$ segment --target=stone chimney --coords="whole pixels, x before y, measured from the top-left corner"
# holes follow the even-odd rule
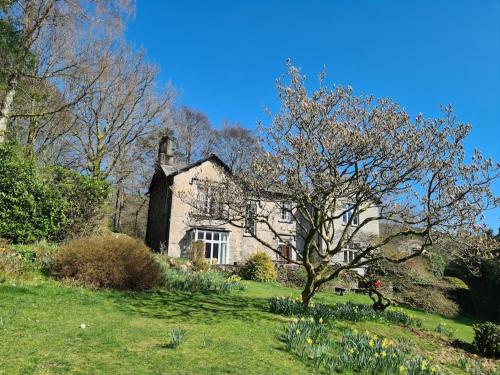
[[[158,160],[158,164],[168,166],[172,167],[174,164],[173,147],[173,143],[170,135],[166,135],[161,138],[161,139],[159,143]]]

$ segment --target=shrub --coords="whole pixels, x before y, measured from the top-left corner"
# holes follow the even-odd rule
[[[429,260],[430,268],[432,272],[435,276],[439,278],[443,277],[446,264],[446,262],[442,255],[436,253],[430,252],[427,256]]]
[[[490,322],[487,322],[482,324],[476,325],[474,327],[474,338],[473,345],[476,351],[481,355],[485,357],[489,357],[496,358],[500,357],[500,326]]]
[[[253,280],[261,282],[266,282],[275,281],[277,277],[277,273],[273,263],[271,259],[267,254],[263,252],[259,252],[251,256],[247,261],[242,268],[240,272],[243,278],[249,280]]]
[[[190,270],[168,269],[164,271],[162,286],[171,290],[177,290],[193,292],[214,293],[227,293],[233,290],[240,290],[244,288],[238,277],[233,277],[225,278],[222,273],[214,271],[200,272],[195,272]]]
[[[58,238],[62,239],[93,235],[99,227],[105,213],[104,206],[110,194],[110,184],[101,179],[85,176],[71,170],[58,167],[53,169],[51,185],[60,193],[67,203],[64,212],[67,223],[58,234]]]
[[[32,160],[25,158],[22,153],[12,144],[0,144],[0,237],[8,239],[15,243],[29,243],[43,238],[54,239],[67,223],[65,213],[68,203],[62,196],[59,190],[50,187],[49,179],[45,176]]]
[[[102,288],[110,288],[122,290],[141,290],[153,288],[159,284],[162,275],[158,264],[147,247],[141,242],[124,235],[112,235],[108,236],[84,238],[72,241],[59,249],[55,256],[52,274],[58,278],[71,279],[84,286]]]
[[[175,348],[178,346],[184,341],[187,330],[182,328],[173,328],[169,333],[169,342],[166,346],[166,347],[171,348]]]

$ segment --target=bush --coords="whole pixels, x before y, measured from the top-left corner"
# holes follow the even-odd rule
[[[58,239],[64,239],[77,237],[94,235],[97,228],[99,228],[105,213],[104,206],[110,194],[110,185],[105,181],[100,179],[82,175],[73,171],[59,167],[53,169],[51,185],[60,193],[67,203],[64,212],[67,223],[58,234]]]
[[[123,290],[140,290],[149,289],[159,285],[162,275],[160,267],[147,247],[141,242],[124,235],[116,236],[92,237],[75,240],[60,248],[55,256],[52,274],[60,279],[72,279],[82,286],[101,288],[109,288]]]
[[[474,326],[474,338],[473,345],[476,351],[481,355],[485,357],[500,358],[500,327],[496,324],[489,322],[488,322]]]
[[[170,269],[166,269],[164,272],[162,286],[170,290],[176,290],[193,292],[212,293],[228,293],[233,290],[239,290],[243,289],[243,285],[241,283],[239,278],[234,276],[226,278],[222,273],[216,271],[196,272],[190,270]]]
[[[241,277],[248,280],[252,280],[262,282],[266,282],[275,281],[277,277],[277,273],[273,263],[271,259],[267,254],[263,252],[259,252],[251,256],[244,265],[240,271]]]
[[[68,203],[62,196],[59,190],[50,187],[50,179],[44,176],[33,161],[24,157],[22,153],[15,145],[9,143],[0,145],[0,237],[8,239],[15,243],[30,243],[44,238],[53,240],[68,223],[65,213]]]
[[[429,260],[431,270],[434,275],[435,276],[439,278],[443,277],[446,264],[446,262],[444,258],[439,254],[430,252],[427,256]]]

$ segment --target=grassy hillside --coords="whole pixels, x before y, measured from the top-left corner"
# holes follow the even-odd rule
[[[295,356],[283,350],[283,345],[277,337],[288,318],[269,313],[267,299],[273,296],[298,296],[299,291],[274,285],[246,282],[246,290],[224,295],[178,292],[125,293],[72,288],[50,280],[41,279],[24,282],[5,280],[0,284],[0,342],[1,374],[248,374],[308,374],[312,370]],[[340,321],[334,325],[339,328],[350,326],[369,330],[381,336],[392,338],[409,338],[415,346],[415,351],[432,355],[455,373],[462,373],[456,366],[459,352],[449,347],[445,337],[432,332],[439,322],[444,322],[455,330],[455,337],[468,342],[472,340],[472,322],[464,318],[450,320],[434,315],[411,311],[423,321],[424,331],[371,322],[356,323]],[[186,341],[174,349],[165,348],[170,330],[175,327],[187,328]],[[352,300],[358,302],[368,302],[367,297],[358,295],[340,296],[324,293],[315,300],[330,304]]]

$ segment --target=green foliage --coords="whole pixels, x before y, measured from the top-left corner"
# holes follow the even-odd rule
[[[220,272],[215,271],[197,272],[189,270],[171,269],[165,269],[164,271],[162,284],[166,289],[192,292],[213,293],[222,294],[231,292],[233,290],[241,290],[244,288],[240,281],[239,277],[226,277]]]
[[[34,272],[40,272],[47,274],[52,267],[53,266],[54,254],[57,249],[56,246],[44,243],[38,243],[40,244],[28,245],[12,245],[0,244],[0,271],[13,276],[21,276],[27,273]]]
[[[439,278],[443,277],[446,264],[446,262],[444,258],[440,254],[434,253],[433,254],[432,252],[427,254],[430,263],[430,267],[432,272],[435,276]]]
[[[0,144],[0,236],[16,243],[27,243],[46,238],[50,240],[56,238],[62,229],[67,225],[68,221],[65,215],[68,204],[58,189],[51,188],[47,180],[40,172],[33,161],[23,157],[21,152],[14,144]]]
[[[266,282],[275,281],[277,277],[277,273],[273,263],[271,259],[267,254],[263,252],[259,252],[251,256],[240,270],[241,277],[248,280],[252,280],[262,282]]]
[[[44,239],[58,241],[69,238],[91,234],[103,212],[103,207],[109,195],[110,189],[109,183],[62,168],[48,168],[42,169],[36,165],[35,161],[25,156],[21,149],[13,144],[0,144],[0,237],[8,239],[15,243],[30,243]]]
[[[112,235],[108,236],[84,238],[72,241],[61,247],[55,256],[52,274],[61,279],[69,279],[81,285],[98,288],[109,288],[123,290],[141,290],[154,288],[159,285],[162,275],[160,267],[148,248],[142,242],[123,235],[118,236]]]
[[[443,334],[451,338],[454,336],[454,330],[445,323],[440,322],[435,328],[434,330],[435,332]]]
[[[482,260],[479,268],[479,272],[473,274],[463,262],[457,261],[450,263],[447,267],[445,272],[447,276],[457,277],[465,282],[469,288],[469,292],[463,289],[456,289],[457,300],[463,310],[472,315],[481,319],[500,322],[500,300],[497,293],[500,289],[500,257],[496,258]]]
[[[485,357],[500,358],[500,326],[490,322],[487,322],[474,326],[474,340],[473,345],[476,351],[481,355]]]
[[[186,337],[187,330],[182,328],[173,328],[169,333],[169,341],[166,347],[171,348],[173,348],[171,349],[178,347],[185,339],[185,335]]]
[[[398,309],[389,309],[379,312],[374,310],[370,305],[364,304],[358,304],[351,302],[334,304],[333,306],[329,307],[319,303],[306,306],[298,299],[279,297],[274,297],[269,300],[269,306],[271,312],[288,316],[300,315],[305,316],[311,316],[317,319],[322,319],[325,321],[332,319],[341,319],[355,322],[366,321],[373,321],[388,322],[408,326],[421,327],[423,322],[419,319]]]
[[[109,183],[103,180],[82,175],[74,171],[59,167],[53,169],[52,178],[52,184],[53,188],[58,190],[67,203],[66,207],[64,212],[68,222],[64,228],[59,234],[59,239],[65,239],[74,237],[91,235],[97,226],[100,219],[102,219],[105,204],[111,191]]]

